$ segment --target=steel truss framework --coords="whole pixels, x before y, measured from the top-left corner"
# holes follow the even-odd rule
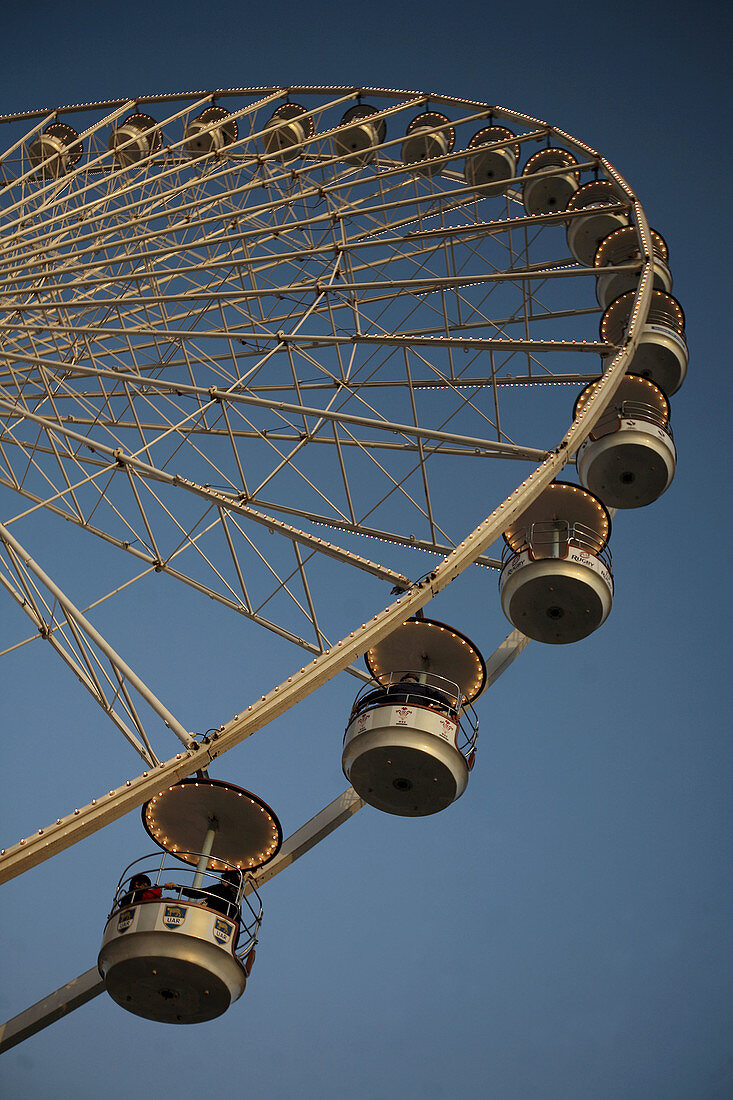
[[[599,153],[545,122],[481,103],[400,90],[302,87],[234,89],[81,105],[0,117],[8,151],[0,158],[4,186],[0,210],[0,479],[8,505],[0,532],[0,583],[33,622],[33,635],[1,642],[3,653],[41,637],[51,644],[141,757],[148,770],[1,853],[0,881],[13,877],[145,801],[158,786],[197,771],[344,670],[365,678],[354,662],[366,650],[470,567],[484,575],[500,565],[491,545],[572,458],[614,394],[638,341],[652,290],[651,259],[641,261],[634,309],[622,347],[599,342],[594,273],[569,256],[564,229],[574,214],[526,214],[517,177],[500,196],[466,184],[469,139],[484,126],[511,126],[523,159],[544,145],[559,145],[575,154],[580,179],[610,178],[639,236],[641,256],[652,257],[651,235],[642,208],[627,183]],[[132,574],[96,600],[124,598],[132,582],[154,574],[168,577],[300,648],[308,662],[204,741],[195,739],[113,649],[20,541],[21,531],[42,512],[72,524],[132,563]],[[405,130],[425,110],[444,112],[456,136],[453,151],[418,170],[400,159]],[[387,134],[366,163],[345,160],[333,150],[343,114],[360,101],[374,105]],[[311,132],[288,161],[266,147],[267,124],[278,105],[302,103]],[[227,109],[237,136],[217,153],[190,156],[185,129],[213,104]],[[110,147],[110,135],[132,114],[153,115],[159,136],[147,154],[126,167]],[[64,162],[28,157],[39,135],[59,121],[76,129]],[[489,661],[490,683],[527,642],[514,631]],[[602,383],[573,423],[571,410],[576,390],[602,373]],[[175,756],[151,725],[157,718],[184,742]],[[480,495],[455,491],[477,477],[486,488]],[[348,595],[359,587],[361,610],[356,624]]]

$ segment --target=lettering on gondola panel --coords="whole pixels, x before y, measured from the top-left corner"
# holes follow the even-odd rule
[[[398,716],[396,724],[399,725],[406,725],[408,718],[412,716],[414,712],[412,708],[402,706],[404,707],[395,708],[395,712]]]
[[[584,550],[571,546],[564,557],[556,560],[584,566],[602,577],[609,589],[613,592],[613,581],[610,572],[603,563],[596,555]],[[511,559],[502,571],[500,581],[502,588],[511,576],[517,571],[525,567],[531,560],[527,552],[523,552]],[[548,562],[554,560],[547,558]]]
[[[571,547],[566,558],[568,562],[579,564],[589,568],[603,579],[610,590],[613,591],[613,583],[611,575],[609,571],[601,561],[593,554],[575,547]]]
[[[529,563],[529,556],[526,554],[515,555],[504,567],[501,574],[501,582],[502,586],[514,573]]]
[[[213,932],[214,938],[223,944],[227,943],[231,935],[233,928],[234,927],[221,918],[216,918],[213,927]]]
[[[123,933],[132,925],[135,915],[135,909],[131,908],[122,911],[119,915],[117,923],[117,933]]]
[[[163,923],[168,927],[178,927],[183,924],[186,916],[186,908],[179,905],[166,905],[164,909],[163,918]]]

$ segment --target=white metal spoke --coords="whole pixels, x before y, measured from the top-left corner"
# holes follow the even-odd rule
[[[193,743],[193,737],[163,705],[141,679],[122,659],[60,589],[30,556],[5,526],[0,524],[0,544],[5,553],[10,568],[4,568],[0,558],[0,584],[34,623],[42,637],[47,640],[146,763],[153,764],[158,762],[129,693],[130,686],[187,747]],[[63,618],[59,619],[55,610],[57,603],[63,611]],[[16,576],[19,587],[12,583],[12,572]],[[106,671],[101,658],[105,659],[110,671]]]

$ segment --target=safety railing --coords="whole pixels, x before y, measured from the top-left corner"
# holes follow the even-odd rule
[[[668,416],[658,408],[645,402],[628,400],[624,400],[607,408],[592,430],[591,435],[594,438],[616,431],[619,425],[619,421],[623,419],[640,420],[651,423],[665,430],[668,435],[673,435]]]
[[[168,901],[204,907],[225,917],[238,927],[232,939],[233,954],[243,964],[256,945],[263,914],[262,903],[251,874],[218,857],[216,861],[223,870],[198,872],[196,866],[166,862],[167,854],[160,858],[155,854],[141,857],[127,866],[118,881],[108,919],[116,912],[124,908],[158,902]],[[181,855],[198,862],[203,853],[182,851]],[[229,871],[233,881],[228,882],[221,876]],[[139,883],[141,876],[149,880],[147,885]]]
[[[350,717],[350,722],[359,715],[377,707],[395,705],[411,705],[430,709],[451,718],[457,725],[456,746],[472,768],[478,732],[478,717],[472,705],[465,699],[456,683],[436,673],[413,670],[400,670],[391,673],[386,685],[378,687],[366,684],[355,698]]]
[[[502,555],[502,563],[504,568],[519,555],[528,550],[533,559],[561,559],[566,557],[572,547],[582,550],[596,557],[611,571],[612,567],[612,558],[609,548],[603,541],[596,530],[580,522],[573,523],[563,520],[548,520],[536,522],[512,532],[512,545],[505,545]]]
[[[671,309],[660,306],[656,307],[652,304],[649,310],[646,321],[647,324],[655,325],[670,328],[684,339],[685,334],[684,330],[684,326],[676,315]]]

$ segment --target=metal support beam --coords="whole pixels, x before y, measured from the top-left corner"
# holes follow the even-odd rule
[[[483,692],[497,680],[529,643],[530,639],[515,628],[506,638],[486,662],[486,679]]]
[[[288,838],[284,842],[277,856],[257,873],[253,876],[258,888],[293,863],[357,812],[365,803],[351,787],[344,792]]]
[[[113,648],[51,578],[30,555],[4,524],[0,524],[0,541],[12,550],[24,567],[32,573],[51,594],[61,607],[68,621],[75,624],[106,657],[122,678],[128,682],[188,749],[194,744],[194,737],[159,700],[151,690]]]
[[[104,982],[96,966],[95,966],[3,1024],[0,1024],[0,1053],[8,1050],[94,998],[104,990]]]
[[[224,726],[206,746],[207,764],[283,714],[289,707],[310,695],[416,612],[453,581],[489,547],[549,485],[587,437],[623,378],[627,364],[637,348],[652,292],[652,260],[648,260],[637,293],[626,345],[609,364],[593,395],[553,452],[427,576],[343,639],[267,693]],[[8,849],[0,851],[0,882],[5,881],[46,859],[145,802],[164,783],[174,782],[203,765],[191,759],[199,747],[196,743],[187,751],[132,780],[100,801],[96,800]],[[650,231],[641,207],[636,207],[647,255],[652,256]]]
[[[653,288],[652,243],[648,223],[640,204],[633,204],[647,261],[636,293],[625,344],[608,365],[596,389],[555,450],[426,577],[332,647],[251,704],[216,733],[202,754],[198,744],[148,772],[71,814],[0,853],[0,881],[4,881],[43,861],[148,800],[162,783],[172,783],[211,761],[252,735],[342,671],[455,580],[471,564],[536,500],[573,456],[589,434],[621,382],[641,338],[642,327],[648,313]],[[208,757],[206,763],[192,760],[195,755]]]

